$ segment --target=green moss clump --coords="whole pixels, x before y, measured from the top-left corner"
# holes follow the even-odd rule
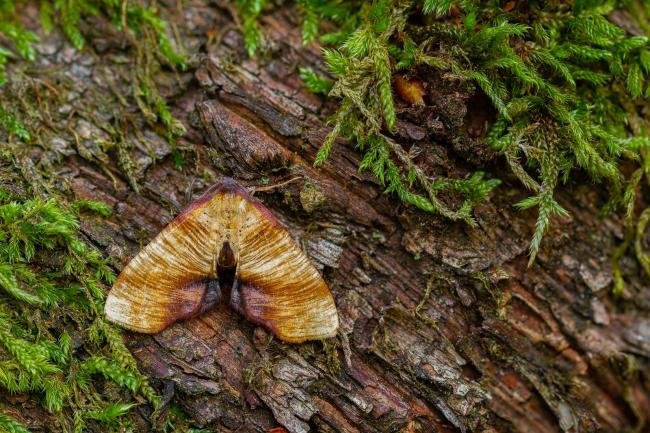
[[[300,202],[303,208],[308,214],[313,212],[324,204],[326,200],[325,196],[319,188],[311,182],[306,182],[300,192]]]
[[[641,1],[518,2],[512,5],[492,0],[422,0],[376,0],[372,2],[305,0],[297,2],[304,15],[304,41],[312,41],[319,33],[319,20],[330,20],[340,27],[335,33],[320,34],[324,59],[335,81],[304,68],[300,71],[307,88],[340,100],[339,108],[330,120],[333,127],[316,158],[316,165],[325,162],[338,135],[352,139],[365,154],[359,169],[371,170],[390,192],[420,209],[471,223],[471,207],[484,198],[499,182],[485,179],[480,172],[465,180],[442,179],[434,182],[425,176],[406,151],[391,139],[397,117],[391,85],[395,71],[425,78],[428,70],[487,95],[497,114],[485,139],[532,195],[516,204],[519,209],[537,208],[538,218],[530,246],[530,264],[534,261],[552,218],[568,214],[554,198],[558,185],[570,181],[579,170],[610,190],[610,200],[603,211],[627,208],[629,235],[623,250],[632,245],[646,272],[650,272],[650,258],[639,249],[640,238],[633,226],[648,219],[646,210],[639,219],[636,212],[641,182],[650,179],[648,122],[640,116],[650,92],[650,45],[647,35],[630,34],[608,17],[618,9],[629,9],[647,34],[650,3]],[[437,197],[441,190],[451,190],[465,197],[460,207],[452,208]],[[238,3],[245,22],[258,16],[266,1],[258,0],[252,10],[248,2]],[[620,167],[629,160],[640,167],[630,178],[623,174]],[[246,41],[260,38],[249,33],[259,30],[250,24],[243,27]]]
[[[0,387],[4,392],[28,394],[54,415],[62,430],[81,432],[89,421],[115,425],[134,405],[133,396],[143,396],[156,408],[161,400],[138,370],[134,360],[124,344],[119,331],[103,320],[104,287],[113,283],[115,277],[103,256],[80,237],[77,211],[87,209],[107,216],[111,210],[102,202],[80,201],[69,207],[57,200],[25,199],[0,189]],[[118,401],[103,395],[102,377],[127,391]],[[17,421],[0,414],[0,427],[7,431],[23,432],[27,430]]]

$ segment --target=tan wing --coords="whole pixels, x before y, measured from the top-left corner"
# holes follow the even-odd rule
[[[215,302],[216,295],[208,289],[208,279],[216,277],[216,260],[224,243],[228,242],[237,263],[236,277],[240,288],[233,291],[232,305],[251,321],[267,327],[281,339],[288,342],[298,342],[335,336],[338,326],[338,317],[333,299],[322,277],[272,214],[233,180],[226,179],[210,189],[172,222],[125,267],[108,295],[105,310],[108,319],[129,329],[146,333],[158,332],[175,322],[202,312]]]
[[[109,320],[131,330],[146,333],[156,333],[177,321],[193,315],[201,306],[206,288],[206,278],[213,277],[215,251],[223,236],[223,232],[214,202],[219,200],[220,185],[216,185],[193,203],[166,227],[126,266],[118,277],[106,300],[105,313]]]
[[[255,199],[249,198],[243,206],[244,212],[240,213],[239,234],[239,251],[237,277],[240,282],[241,307],[248,320],[267,327],[281,339],[288,342],[298,343],[307,340],[327,338],[335,336],[338,328],[338,316],[333,298],[325,282],[317,270],[274,216]]]

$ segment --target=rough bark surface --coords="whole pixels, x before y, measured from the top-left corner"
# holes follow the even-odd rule
[[[178,146],[189,146],[183,170],[174,169],[170,147],[145,124],[137,136],[124,138],[133,146],[140,192],[136,194],[113,158],[98,162],[83,152],[95,144],[104,120],[69,116],[74,138],[57,142],[43,152],[56,154],[65,168],[58,172],[76,198],[101,200],[112,206],[115,214],[108,220],[89,218],[83,222],[84,234],[111,258],[117,272],[188,203],[224,174],[256,188],[255,195],[277,215],[323,273],[336,301],[342,324],[336,340],[298,345],[285,345],[223,306],[151,337],[127,333],[129,347],[164,398],[182,405],[199,426],[227,432],[265,432],[280,425],[292,433],[319,432],[618,432],[644,428],[650,408],[650,290],[631,256],[623,261],[628,286],[623,300],[612,299],[609,261],[622,235],[622,220],[596,218],[604,197],[590,189],[568,185],[558,199],[573,217],[555,223],[534,266],[527,268],[527,246],[535,222],[535,213],[514,211],[511,204],[527,195],[517,183],[509,181],[501,163],[479,144],[487,109],[481,98],[468,98],[440,78],[434,89],[436,106],[401,110],[397,139],[405,148],[419,146],[418,162],[432,175],[463,176],[472,168],[461,162],[473,158],[505,181],[491,200],[476,210],[477,229],[402,207],[370,174],[357,172],[360,155],[351,144],[339,139],[327,164],[314,169],[313,158],[328,129],[325,121],[333,106],[303,89],[296,68],[307,65],[321,71],[318,46],[302,47],[295,9],[279,10],[263,20],[268,43],[267,51],[254,60],[246,58],[243,43],[226,5],[194,1],[183,4],[181,34],[196,60],[194,68],[178,76],[161,71],[160,80],[188,132]],[[74,52],[56,32],[40,42],[42,62],[63,66],[77,92],[71,106],[82,104],[85,90],[94,87],[112,92],[109,77],[127,73],[115,58],[121,45],[98,36],[86,52]]]

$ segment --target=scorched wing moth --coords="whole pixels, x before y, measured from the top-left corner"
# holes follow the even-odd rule
[[[210,189],[181,213],[122,270],[107,298],[104,311],[109,320],[131,330],[146,333],[157,333],[175,322],[198,315],[220,302],[225,302],[253,323],[266,327],[282,340],[294,343],[335,336],[338,326],[338,316],[332,296],[322,277],[273,214],[234,180],[226,178]]]

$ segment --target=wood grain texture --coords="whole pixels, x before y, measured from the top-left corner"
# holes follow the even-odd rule
[[[526,252],[537,214],[517,211],[511,206],[530,194],[507,176],[508,168],[500,158],[492,159],[481,138],[467,138],[467,132],[485,124],[490,111],[456,82],[433,74],[427,81],[426,107],[399,105],[395,139],[406,149],[419,149],[418,162],[431,176],[463,177],[480,167],[505,181],[496,195],[477,209],[475,230],[398,205],[368,173],[356,170],[362,157],[352,144],[338,139],[328,163],[316,169],[311,162],[329,130],[325,122],[336,105],[305,90],[297,71],[303,65],[325,74],[318,44],[303,45],[297,11],[286,5],[263,19],[264,33],[272,47],[267,57],[249,60],[226,3],[193,0],[182,3],[184,13],[174,15],[185,45],[208,57],[201,67],[180,73],[182,87],[171,70],[160,71],[158,79],[169,85],[169,105],[189,130],[178,146],[192,147],[183,170],[176,169],[169,144],[143,121],[144,136],[127,135],[137,161],[140,195],[131,190],[114,157],[109,161],[114,180],[95,162],[86,160],[82,146],[96,146],[103,125],[115,120],[101,117],[93,123],[70,113],[70,126],[82,140],[63,134],[54,150],[64,155],[60,172],[73,198],[101,200],[113,208],[113,217],[103,219],[84,212],[80,223],[85,235],[120,270],[177,215],[182,207],[224,174],[259,185],[264,178],[275,185],[299,176],[303,179],[258,194],[326,276],[340,315],[340,339],[334,351],[317,342],[296,346],[281,343],[225,305],[176,324],[155,335],[126,333],[127,344],[159,393],[194,419],[193,424],[212,431],[264,433],[280,424],[291,433],[373,433],[418,432],[535,433],[647,431],[650,400],[650,287],[630,255],[623,259],[627,293],[619,299],[612,297],[609,259],[623,238],[621,215],[597,220],[605,193],[571,184],[562,186],[557,198],[573,217],[553,222],[535,266],[528,268]],[[100,89],[110,101],[115,92],[106,85],[106,73],[126,79],[118,88],[126,95],[132,93],[131,64],[113,61],[124,45],[104,35],[88,44],[103,45],[107,55],[97,56],[87,49],[70,59],[65,36],[55,31],[37,43],[48,70],[73,75],[76,99],[68,101],[79,114],[88,104],[87,89]],[[57,432],[57,414],[49,414],[23,395],[0,395],[0,401],[35,432]],[[325,197],[316,208],[301,203],[310,184]],[[291,166],[273,166],[267,150],[293,155]],[[152,432],[146,404],[132,411],[143,416],[135,432]],[[35,164],[48,150],[39,148],[28,162]],[[207,40],[214,29],[224,32],[216,42]],[[33,3],[33,23],[38,23],[38,5]],[[88,425],[89,433],[106,430]]]
[[[232,179],[226,178],[207,190],[204,194],[181,213],[124,268],[107,297],[105,312],[108,319],[128,329],[144,333],[158,333],[173,323],[196,315],[213,306],[222,294],[219,289],[207,290],[219,277],[220,252],[228,246],[236,264],[233,283],[227,300],[233,308],[254,323],[264,326],[284,341],[297,343],[307,340],[327,338],[336,335],[338,320],[335,304],[326,284],[313,265],[270,211],[252,197]]]

